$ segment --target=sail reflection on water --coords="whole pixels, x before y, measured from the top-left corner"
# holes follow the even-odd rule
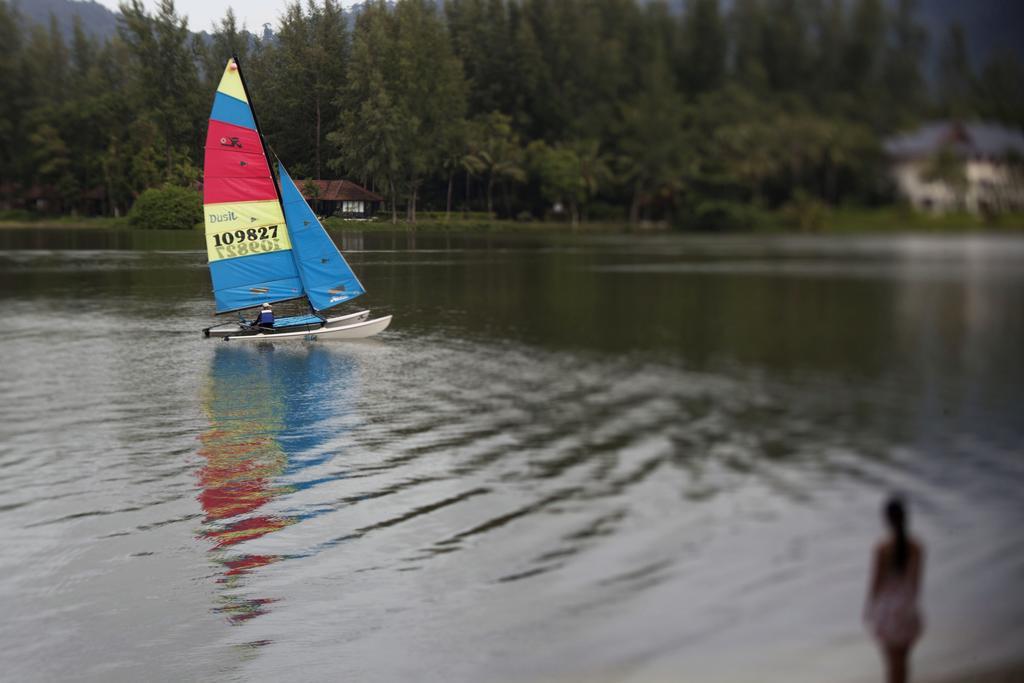
[[[244,548],[275,532],[316,514],[322,506],[289,505],[289,495],[321,482],[323,478],[309,478],[304,472],[329,460],[334,454],[320,449],[327,438],[337,436],[338,430],[328,428],[324,420],[344,412],[351,386],[351,359],[318,347],[286,350],[263,345],[255,348],[217,347],[204,391],[203,404],[211,426],[201,437],[200,455],[206,459],[198,473],[204,520],[199,534],[211,543],[210,557],[218,567],[221,605],[215,610],[225,614],[231,623],[240,623],[265,613],[276,598],[248,596],[245,577],[255,570],[290,557],[287,553],[251,552]]]

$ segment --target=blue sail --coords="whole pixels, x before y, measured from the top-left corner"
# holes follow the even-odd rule
[[[305,292],[313,308],[318,311],[335,306],[364,294],[365,290],[307,203],[281,163],[278,166],[286,224],[291,240],[291,248]]]

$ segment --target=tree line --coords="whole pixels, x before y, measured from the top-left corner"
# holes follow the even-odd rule
[[[82,211],[99,197],[111,213],[123,213],[144,189],[167,184],[190,187],[200,180],[205,128],[214,91],[230,54],[239,55],[268,144],[296,177],[347,177],[384,195],[391,217],[415,221],[418,211],[484,211],[508,218],[660,220],[697,227],[726,224],[748,207],[773,209],[807,202],[869,204],[891,201],[882,146],[883,137],[931,117],[983,117],[1024,126],[1024,68],[1014,55],[1000,52],[976,70],[968,60],[964,32],[956,25],[940,38],[939,76],[931,83],[924,76],[928,37],[917,19],[917,0],[733,0],[689,0],[679,13],[662,1],[625,0],[372,0],[347,13],[336,0],[308,0],[287,5],[275,31],[256,36],[240,26],[230,9],[209,37],[193,34],[172,0],[162,0],[152,13],[138,0],[122,3],[117,36],[100,42],[75,23],[67,41],[53,18],[48,26],[26,25],[10,0],[0,1],[0,194],[44,187],[60,212]]]

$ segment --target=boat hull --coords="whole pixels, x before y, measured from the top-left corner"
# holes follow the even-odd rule
[[[348,325],[367,320],[370,314],[370,310],[364,310],[342,316],[328,318],[321,324],[315,325],[298,325],[280,328],[275,328],[271,334],[275,335],[290,332],[318,331],[324,327],[331,328]],[[204,335],[208,337],[221,338],[255,334],[257,332],[251,328],[243,326],[237,323],[231,322],[204,329]]]
[[[299,341],[344,340],[360,339],[373,336],[385,330],[390,324],[392,316],[388,315],[380,318],[360,320],[343,324],[325,325],[319,328],[310,330],[288,331],[272,331],[220,336],[223,341],[267,342],[274,341]]]

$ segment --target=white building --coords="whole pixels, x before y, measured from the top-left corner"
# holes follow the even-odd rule
[[[892,172],[899,191],[915,208],[936,212],[964,209],[974,213],[995,213],[1013,210],[1024,210],[1024,134],[1017,130],[994,124],[941,121],[931,123],[911,132],[886,140],[885,147],[893,161]],[[964,166],[964,184],[960,187],[941,180],[929,179],[929,170],[936,165],[936,159],[944,153],[948,159],[959,160]]]

